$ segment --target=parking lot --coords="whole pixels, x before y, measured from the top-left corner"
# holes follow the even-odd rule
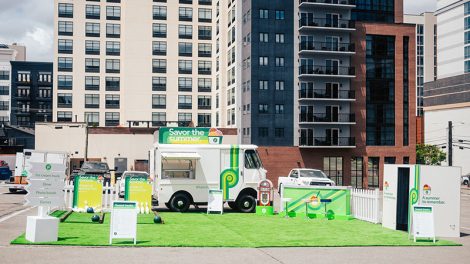
[[[102,262],[125,263],[132,263],[153,260],[160,263],[182,263],[186,262],[197,263],[308,263],[316,262],[363,263],[468,263],[470,259],[470,189],[463,187],[461,191],[461,229],[462,237],[453,241],[463,243],[462,247],[367,247],[333,248],[261,248],[257,249],[243,248],[123,248],[91,247],[63,247],[41,246],[13,246],[8,243],[25,231],[26,215],[35,215],[36,209],[23,207],[24,194],[9,194],[7,188],[0,186],[0,263],[22,263],[26,262],[43,263],[82,263],[92,261],[96,263]],[[315,234],[304,234],[308,236],[315,236]]]

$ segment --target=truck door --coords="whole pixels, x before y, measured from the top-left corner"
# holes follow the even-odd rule
[[[221,150],[220,166],[221,170],[220,177],[220,188],[223,192],[224,200],[234,200],[237,198],[238,194],[243,186],[244,181],[243,176],[241,172],[240,159],[239,155],[240,151],[238,147],[234,146],[229,149],[225,149]]]
[[[244,151],[244,157],[243,176],[245,180],[245,184],[248,183],[256,184],[256,185],[262,180],[264,180],[265,176],[264,178],[261,172],[260,174],[260,168],[261,170],[262,166],[258,153],[254,150],[252,149],[248,149]]]

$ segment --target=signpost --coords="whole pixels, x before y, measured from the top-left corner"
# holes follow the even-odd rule
[[[111,214],[110,231],[110,235],[109,244],[112,244],[112,239],[133,239],[135,245],[136,244],[137,232],[137,203],[132,201],[114,201]]]
[[[152,202],[152,185],[149,181],[147,176],[134,176],[130,177],[126,177],[125,182],[125,201],[133,201],[137,202],[137,206],[140,212],[148,214],[151,210]]]
[[[26,168],[26,173],[28,176],[28,184],[26,189],[29,193],[25,196],[26,206],[38,206],[38,216],[27,216],[26,237],[27,240],[33,242],[48,242],[57,241],[58,235],[58,228],[59,218],[47,216],[47,207],[56,207],[63,206],[64,203],[63,194],[66,167],[64,164],[52,163],[30,162]]]
[[[413,206],[413,230],[414,242],[416,242],[417,238],[428,238],[428,239],[432,238],[435,244],[435,233],[434,218],[434,214],[433,207],[429,206]]]
[[[208,194],[209,195],[208,199],[208,203],[207,212],[208,214],[212,212],[220,212],[220,214],[223,214],[223,190],[209,189]]]

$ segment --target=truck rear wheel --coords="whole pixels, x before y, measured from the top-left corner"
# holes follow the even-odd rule
[[[246,194],[237,199],[236,203],[239,211],[243,213],[252,213],[255,211],[256,205],[256,200],[252,195]]]
[[[236,211],[240,210],[239,209],[236,202],[228,202],[228,206],[233,210]]]
[[[177,212],[185,212],[189,209],[191,201],[190,197],[186,194],[182,193],[178,193],[173,196],[169,203],[170,210]]]

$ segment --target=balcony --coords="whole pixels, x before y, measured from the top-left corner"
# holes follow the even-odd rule
[[[299,45],[299,54],[323,53],[354,54],[355,52],[355,45],[352,43],[341,43],[323,42],[319,42],[316,41],[312,42],[301,42]]]
[[[339,30],[354,31],[355,29],[355,21],[351,20],[338,19],[318,18],[311,18],[307,19],[300,19],[299,24],[300,22],[299,26],[300,30],[306,30],[310,29],[319,30]]]
[[[36,97],[36,100],[39,101],[48,102],[52,101],[52,97],[41,97],[40,96]]]
[[[328,7],[333,7],[350,9],[356,7],[356,0],[299,0],[299,6],[300,8],[315,7],[321,7],[319,6]]]
[[[299,116],[299,123],[312,124],[355,124],[355,115],[353,114],[343,114],[321,113],[312,113],[314,114],[308,113],[301,113]]]
[[[354,101],[355,99],[355,91],[345,90],[323,89],[309,89],[305,90],[300,90],[299,93],[299,100],[337,100]]]
[[[31,98],[30,94],[16,94],[15,98],[19,101],[23,101],[27,100],[25,101],[31,100]]]
[[[353,137],[300,137],[299,140],[299,147],[308,148],[355,148],[355,138]]]
[[[299,77],[304,77],[313,76],[311,77],[320,76],[333,76],[349,78],[354,78],[355,76],[355,68],[353,67],[337,66],[326,66],[308,65],[304,65],[299,67]]]

